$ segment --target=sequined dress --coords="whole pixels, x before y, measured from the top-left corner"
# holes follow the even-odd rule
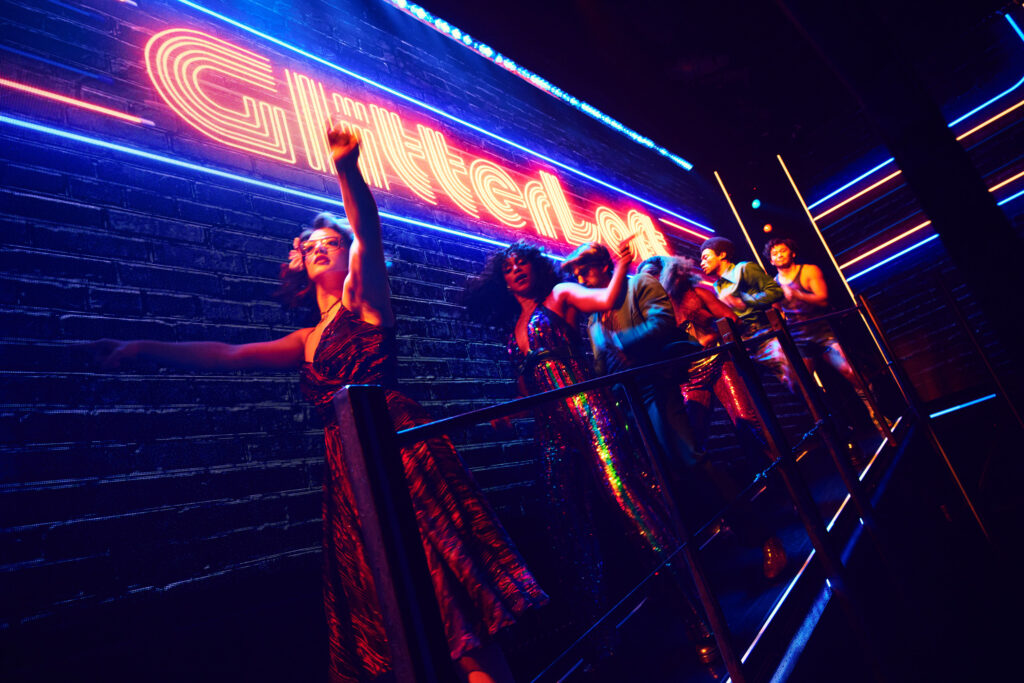
[[[538,437],[542,450],[544,485],[549,511],[549,531],[554,537],[555,551],[563,556],[562,561],[573,567],[578,581],[600,583],[600,560],[594,541],[594,531],[588,507],[591,503],[582,487],[584,481],[594,481],[604,500],[614,505],[623,516],[636,541],[659,555],[675,547],[675,538],[664,510],[658,502],[662,499],[654,479],[640,464],[639,456],[628,445],[631,441],[624,432],[625,423],[609,390],[604,389],[565,398],[538,407]],[[582,354],[579,333],[564,320],[541,304],[531,314],[527,327],[529,352],[524,354],[512,334],[508,346],[508,351],[529,393],[534,394],[591,379],[588,359]]]
[[[342,444],[331,401],[334,394],[345,384],[377,384],[385,386],[390,417],[399,431],[431,420],[420,405],[395,390],[394,330],[368,324],[343,307],[325,329],[312,362],[302,365],[301,384],[304,396],[316,406],[325,424],[326,460],[323,505],[323,563],[325,610],[328,624],[331,681],[371,681],[390,669],[388,646],[344,462]],[[453,660],[482,645],[489,635],[514,622],[515,616],[547,600],[447,438],[439,437],[401,451],[423,545]]]

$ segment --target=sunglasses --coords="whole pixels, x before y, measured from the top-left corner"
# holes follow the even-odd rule
[[[299,249],[303,256],[307,256],[311,253],[322,247],[329,253],[333,253],[342,249],[342,242],[340,237],[332,236],[314,240],[309,240],[300,242]]]

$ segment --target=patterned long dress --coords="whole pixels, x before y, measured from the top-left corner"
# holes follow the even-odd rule
[[[392,388],[395,384],[394,329],[368,324],[343,307],[323,333],[313,361],[302,367],[301,384],[304,396],[316,406],[325,423],[326,460],[323,505],[323,566],[325,606],[329,635],[331,681],[370,681],[390,670],[390,658],[380,610],[365,553],[365,548],[342,451],[342,442],[331,401],[336,391],[346,384],[378,384],[386,387],[387,406],[397,431],[430,421],[428,413],[418,404]],[[480,646],[494,633],[515,621],[515,616],[547,600],[448,439],[438,437],[401,451],[423,546],[453,660]]]

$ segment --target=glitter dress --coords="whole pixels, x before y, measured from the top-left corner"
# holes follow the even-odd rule
[[[345,465],[340,434],[331,401],[334,394],[345,384],[377,384],[385,386],[388,411],[397,430],[431,421],[423,407],[391,388],[395,385],[394,330],[368,324],[343,307],[325,329],[312,363],[302,365],[301,384],[304,396],[316,406],[325,423],[326,460],[323,503],[324,539],[323,567],[325,607],[329,635],[330,681],[370,681],[391,669],[388,647]],[[546,599],[448,439],[441,436],[401,451],[423,545],[453,660],[480,646],[494,633],[513,622],[526,609],[546,603]]]
[[[634,539],[658,555],[675,548],[677,544],[663,507],[658,503],[662,498],[653,477],[638,466],[642,456],[627,447],[631,442],[624,430],[624,420],[609,390],[604,389],[564,398],[538,407],[538,436],[542,449],[545,494],[549,510],[548,522],[557,553],[565,566],[572,566],[578,580],[592,587],[592,595],[596,596],[600,582],[600,559],[596,548],[585,484],[592,481],[604,498],[621,512]],[[537,305],[526,326],[530,352],[523,354],[512,334],[507,348],[530,395],[591,379],[589,362],[581,352],[579,333],[563,319],[542,305]]]

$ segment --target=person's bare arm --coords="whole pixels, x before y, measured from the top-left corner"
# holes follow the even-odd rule
[[[804,264],[800,285],[811,291],[806,292],[794,287],[789,287],[788,298],[799,300],[820,307],[826,307],[828,303],[828,289],[821,268],[812,264]]]
[[[274,369],[286,369],[300,366],[304,359],[304,343],[311,329],[305,328],[273,341],[235,345],[219,342],[167,342],[151,340],[140,340],[126,341],[103,339],[87,345],[100,369],[107,370],[117,369],[134,360],[149,361],[168,366],[199,370]]]
[[[556,306],[555,310],[560,313],[570,307],[586,314],[607,311],[614,307],[615,303],[620,300],[623,293],[629,268],[633,259],[633,254],[627,240],[619,245],[619,251],[611,280],[605,288],[591,288],[575,283],[560,283],[554,287],[550,296]]]
[[[738,319],[734,311],[719,300],[714,293],[700,286],[695,286],[693,290],[700,300],[709,314],[709,319],[729,318],[735,321]]]
[[[337,173],[346,215],[355,238],[349,252],[349,271],[343,294],[343,305],[360,315],[365,322],[388,327],[394,325],[394,316],[391,306],[391,295],[382,241],[379,213],[375,200],[358,167],[359,142],[355,135],[346,131],[340,123],[332,122],[327,134]]]

